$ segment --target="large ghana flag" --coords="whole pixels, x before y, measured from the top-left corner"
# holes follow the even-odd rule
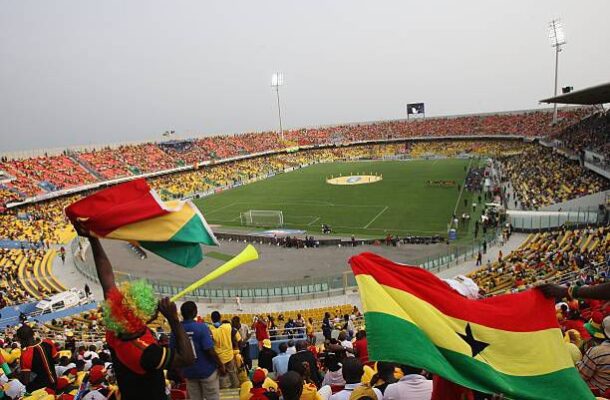
[[[456,383],[486,393],[501,393],[511,399],[550,399],[556,400],[595,399],[576,370],[566,349],[556,318],[553,300],[545,298],[538,290],[474,300],[461,296],[443,281],[424,269],[397,264],[372,253],[363,253],[350,259],[350,263],[357,280],[365,316],[369,353],[372,360],[396,362],[422,368]]]
[[[217,245],[217,240],[204,218],[195,205],[189,201],[173,201],[163,202],[154,190],[150,188],[145,179],[137,179],[98,192],[74,203],[66,208],[66,215],[73,221],[80,221],[93,236],[109,239],[123,240],[135,243],[169,261],[185,267],[192,268],[202,260],[203,254],[200,244]]]

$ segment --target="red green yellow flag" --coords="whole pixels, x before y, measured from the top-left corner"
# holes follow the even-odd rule
[[[553,300],[545,298],[538,290],[474,300],[463,297],[443,281],[424,269],[397,264],[372,253],[363,253],[349,259],[358,284],[364,310],[370,358],[377,361],[397,362],[424,369],[463,386],[487,393],[502,393],[508,399],[553,400],[594,399],[593,395],[574,367],[562,337],[556,318]]]
[[[204,258],[200,245],[218,245],[217,240],[202,214],[191,201],[173,201],[163,202],[154,190],[150,188],[144,179],[139,179],[108,188],[78,201],[67,207],[65,211],[70,220],[79,221],[96,237],[136,242],[144,248],[176,264],[190,268],[198,264]]]

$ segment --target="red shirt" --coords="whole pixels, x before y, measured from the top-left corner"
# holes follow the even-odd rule
[[[353,347],[357,354],[358,359],[359,359],[362,364],[368,364],[369,360],[367,341],[366,337],[361,339],[357,340],[353,343]]]
[[[561,323],[561,324],[565,331],[572,329],[573,329],[579,332],[582,340],[587,340],[591,338],[590,334],[588,332],[584,326],[584,322],[580,320],[566,320]]]
[[[56,385],[57,379],[54,366],[54,359],[57,355],[57,351],[53,342],[49,340],[44,340],[37,344],[22,349],[20,361],[21,371],[26,372],[33,372],[35,376],[26,386],[29,392],[48,387],[54,389]]]
[[[148,328],[142,336],[129,340],[122,340],[107,330],[106,339],[110,349],[113,362],[113,366],[121,394],[122,400],[137,400],[141,399],[154,400],[168,399],[165,393],[165,379],[163,370],[168,369],[172,362],[175,353],[170,349],[159,345],[152,332]]]
[[[255,334],[258,341],[261,341],[265,339],[269,339],[269,334],[267,329],[267,325],[264,321],[258,320],[254,325]]]

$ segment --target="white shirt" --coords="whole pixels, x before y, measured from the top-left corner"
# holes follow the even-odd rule
[[[352,349],[353,351],[353,344],[352,342],[348,340],[345,340],[340,343],[341,345],[342,346],[347,349]],[[347,352],[347,357],[354,357],[354,354],[349,352]]]
[[[85,351],[83,355],[84,360],[92,360],[95,358],[99,358],[99,356],[97,352],[88,350],[89,351]]]
[[[90,392],[83,397],[83,400],[106,400],[106,397],[96,390]]]
[[[289,355],[296,354],[297,350],[296,352],[296,347],[294,346],[290,347],[288,347],[286,353],[287,354],[291,354]]]
[[[383,400],[430,400],[432,396],[432,391],[433,385],[432,381],[427,379],[421,375],[415,374],[406,375],[397,382],[393,384],[388,385],[384,393]]]
[[[77,366],[73,363],[69,363],[69,364],[65,366],[57,365],[55,367],[56,374],[58,377],[63,375],[68,369],[74,368]]]
[[[356,384],[346,384],[344,389],[330,396],[329,400],[349,400],[352,393],[355,388],[361,385],[361,382]],[[380,390],[376,388],[373,388],[378,400],[382,400],[383,396]]]

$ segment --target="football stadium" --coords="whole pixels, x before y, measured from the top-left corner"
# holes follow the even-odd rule
[[[608,29],[601,16],[609,5],[599,1],[599,11],[564,2],[559,6],[574,29],[575,56],[567,43],[562,20],[538,9],[528,21],[507,11],[497,27],[477,23],[490,14],[482,4],[471,17],[473,31],[452,23],[434,29],[433,18],[422,8],[407,27],[395,13],[368,5],[280,5],[273,9],[288,34],[269,43],[268,29],[242,15],[263,16],[268,6],[222,5],[210,15],[202,3],[189,2],[169,8],[155,4],[123,6],[62,5],[56,10],[17,3],[9,6],[0,51],[16,61],[0,69],[8,95],[0,121],[0,399],[381,400],[563,400],[610,399],[610,113],[610,86],[605,75],[610,59],[591,57],[606,45]],[[403,60],[389,49],[408,34],[431,34],[420,40],[432,45],[444,29],[465,40],[463,55],[449,51],[463,69],[451,72],[461,81],[445,87],[430,48],[411,42],[411,51],[424,66],[419,75],[397,73],[391,64]],[[514,46],[501,31],[511,22],[523,24],[521,51],[553,52],[555,86],[548,87],[551,65],[539,68],[549,54],[504,59],[493,45]],[[285,72],[267,72],[267,52],[285,42]],[[408,93],[400,114],[381,110],[393,106],[394,87],[402,84]],[[187,120],[149,140],[141,132],[157,129],[162,118]],[[467,66],[475,54],[484,66],[497,65],[498,75],[474,74]],[[272,79],[259,97],[250,79],[262,71]],[[551,45],[531,42],[530,31],[546,26]],[[345,69],[339,55],[362,56],[361,63]],[[309,97],[319,72],[327,78],[319,93]],[[225,72],[237,75],[206,81],[205,75]],[[350,25],[349,18],[364,18],[361,27]],[[392,4],[393,11],[408,11],[409,6]],[[420,88],[427,78],[440,84]],[[308,26],[300,18],[316,15]],[[565,77],[558,64],[567,59]],[[168,26],[160,30],[155,22],[165,20]]]

